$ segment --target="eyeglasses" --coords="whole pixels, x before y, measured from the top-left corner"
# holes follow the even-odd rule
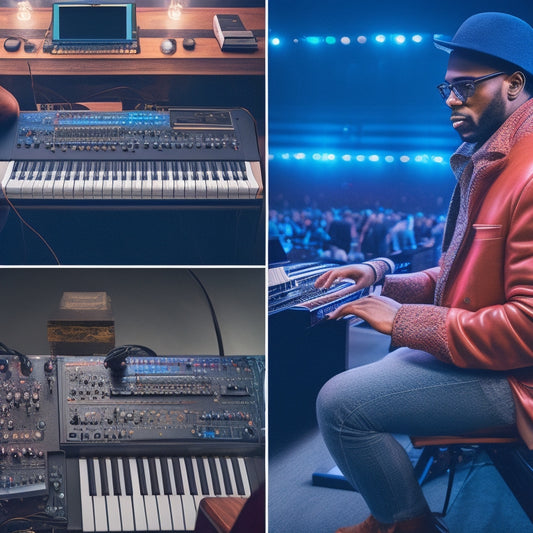
[[[464,104],[470,96],[471,97],[475,92],[477,83],[505,74],[504,72],[497,72],[471,79],[467,79],[452,83],[445,82],[437,86],[442,98],[446,101],[450,95],[452,90],[458,99]]]

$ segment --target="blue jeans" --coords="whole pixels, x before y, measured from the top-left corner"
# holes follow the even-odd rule
[[[429,354],[401,347],[376,363],[352,369],[335,376],[324,385],[317,400],[317,414],[320,429],[330,452],[345,477],[357,487],[375,517],[384,524],[416,517],[429,511],[428,506],[415,476],[411,462],[404,449],[391,434],[420,435],[434,435],[459,434],[489,427],[509,426],[515,423],[515,411],[512,393],[505,374],[493,371],[462,369],[439,361]]]

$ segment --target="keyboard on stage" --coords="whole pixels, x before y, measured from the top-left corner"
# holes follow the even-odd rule
[[[264,357],[203,357],[127,357],[125,369],[116,371],[104,367],[104,357],[32,356],[29,360],[33,369],[29,376],[23,375],[16,357],[7,361],[9,372],[0,373],[0,387],[8,393],[2,407],[4,420],[2,456],[0,463],[0,493],[4,514],[0,521],[24,519],[30,521],[37,532],[50,532],[43,524],[53,524],[54,530],[72,533],[119,531],[130,532],[185,532],[194,530],[199,503],[203,497],[248,497],[265,483]]]
[[[168,111],[133,111],[111,112],[75,111],[41,112],[22,112],[15,126],[3,137],[0,147],[0,167],[2,190],[9,199],[23,203],[89,201],[160,201],[185,202],[197,200],[217,201],[222,200],[254,200],[262,197],[262,182],[260,160],[254,121],[247,111],[240,109],[211,109],[173,108]]]
[[[355,282],[346,278],[336,283],[326,290],[315,288],[314,283],[321,274],[339,266],[338,264],[313,262],[311,263],[296,263],[269,269],[269,280],[268,311],[270,316],[283,312],[287,314],[296,312],[300,315],[305,312],[309,327],[319,322],[329,313],[341,305],[367,295],[370,289],[354,290]]]

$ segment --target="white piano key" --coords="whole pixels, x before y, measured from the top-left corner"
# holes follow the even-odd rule
[[[239,494],[236,481],[232,463],[230,458],[222,458],[221,460],[225,461],[226,463],[229,475],[233,496],[238,496]]]
[[[159,531],[160,527],[158,513],[157,501],[156,496],[153,495],[149,471],[148,458],[143,458],[144,471],[144,475],[148,494],[144,496],[148,530],[153,531]]]
[[[215,495],[212,478],[211,475],[211,471],[209,463],[207,458],[202,458],[198,460],[202,460],[204,464],[204,469],[205,469],[208,487],[208,496],[212,497],[216,496]]]
[[[135,527],[134,514],[132,504],[132,497],[126,494],[126,486],[125,482],[123,460],[118,457],[117,461],[119,473],[120,485],[120,495],[118,496],[122,526],[124,531],[134,531]]]
[[[94,532],[95,530],[93,504],[92,497],[89,493],[89,485],[86,458],[80,458],[78,463],[79,467],[80,483],[81,508],[82,522],[82,528],[84,532]]]
[[[200,481],[200,477],[198,471],[198,467],[196,462],[197,458],[193,457],[192,458],[192,462],[196,486],[198,494],[194,496],[196,510],[198,510],[201,499],[203,499],[204,495],[202,495],[201,485]]]
[[[107,476],[109,491],[109,495],[105,497],[107,510],[108,524],[109,531],[122,531],[122,527],[120,515],[120,508],[118,498],[114,493],[113,489],[114,487],[112,476],[111,460],[108,458],[105,459]]]
[[[184,530],[185,526],[183,510],[183,504],[181,496],[177,494],[177,490],[172,461],[170,458],[164,458],[161,460],[166,460],[167,462],[169,472],[172,495],[169,495],[170,508],[173,526],[174,530],[179,531]]]
[[[135,528],[136,531],[145,531],[148,529],[144,498],[141,494],[137,467],[135,459],[131,458],[129,459],[133,493],[132,498],[132,502],[134,514]]]
[[[159,513],[160,529],[164,531],[168,530],[168,531],[172,530],[172,523],[169,499],[167,495],[164,493],[164,489],[162,473],[161,469],[160,458],[156,458],[155,460],[158,482],[159,487],[160,491],[160,495],[156,496],[157,501],[157,505]]]
[[[228,496],[225,485],[224,480],[221,464],[220,461],[222,460],[218,457],[215,457],[215,463],[221,491],[221,496]]]
[[[98,459],[94,458],[88,460],[94,461],[93,462],[95,477],[96,489],[97,495],[92,497],[93,503],[95,526],[95,531],[100,532],[104,532],[108,530],[108,526],[106,504],[106,500],[102,493],[100,469]]]
[[[255,175],[254,170],[254,166],[249,161],[245,162],[247,181],[249,182],[249,186],[251,198],[255,198],[259,190],[260,177]],[[257,167],[257,172],[261,171]],[[255,166],[258,167],[258,163]]]
[[[248,497],[251,495],[251,487],[250,487],[248,475],[246,466],[244,458],[240,457],[238,459],[238,463],[240,467],[242,481],[243,481],[244,488],[245,492],[245,496]]]
[[[185,525],[185,530],[194,530],[198,508],[199,501],[196,496],[192,495],[190,489],[186,473],[187,471],[185,465],[184,458],[179,459],[183,485],[185,494],[182,497]]]

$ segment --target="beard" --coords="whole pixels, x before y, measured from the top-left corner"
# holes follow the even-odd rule
[[[463,142],[476,143],[480,145],[487,141],[499,128],[503,124],[507,118],[507,113],[504,99],[499,93],[491,101],[481,114],[476,117],[465,115],[462,126],[455,128]]]

